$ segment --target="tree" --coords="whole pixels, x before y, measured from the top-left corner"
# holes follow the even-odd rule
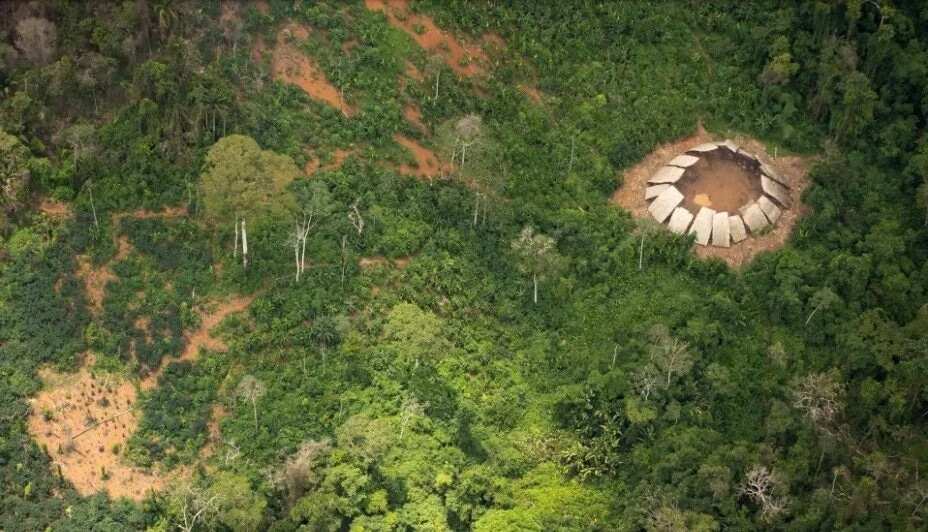
[[[566,260],[556,251],[556,241],[552,238],[540,233],[536,234],[534,228],[526,225],[517,238],[512,241],[511,246],[518,258],[520,270],[524,273],[532,276],[533,284],[533,303],[538,304],[538,290],[539,282],[556,275],[564,268]]]
[[[235,254],[238,250],[240,230],[244,265],[247,268],[247,234],[245,220],[249,217],[260,217],[275,213],[294,211],[294,199],[286,187],[302,174],[291,158],[266,150],[262,150],[252,138],[241,135],[229,135],[216,142],[207,153],[205,167],[200,186],[203,202],[203,212],[209,222],[219,224],[234,220],[235,236]]]
[[[437,142],[446,154],[450,153],[450,159],[453,166],[457,162],[455,173],[457,179],[472,189],[474,193],[474,205],[472,219],[472,226],[477,226],[482,205],[485,214],[489,198],[499,195],[504,181],[504,175],[498,164],[496,144],[487,132],[482,118],[475,114],[470,114],[456,120],[450,120],[441,125],[436,132]]]
[[[185,482],[175,487],[168,500],[169,511],[176,516],[176,525],[182,532],[191,532],[196,529],[198,524],[210,521],[218,510],[220,495],[210,490],[205,489],[190,482]]]
[[[794,75],[798,72],[800,67],[798,63],[793,62],[793,58],[790,52],[790,44],[788,38],[784,36],[779,36],[773,43],[770,48],[770,59],[760,76],[759,81],[765,86],[783,85],[787,84]]]
[[[298,189],[297,196],[298,214],[294,229],[287,241],[293,246],[296,268],[296,281],[299,282],[301,274],[305,271],[305,260],[306,242],[310,233],[322,219],[331,214],[333,207],[332,197],[326,184],[318,180],[310,181],[308,186]]]
[[[265,499],[254,491],[246,477],[230,472],[219,472],[209,490],[216,499],[216,509],[215,516],[217,521],[229,529],[236,532],[255,532],[261,529],[267,503]]]
[[[252,375],[246,375],[241,380],[237,388],[237,394],[241,399],[251,403],[253,409],[255,429],[257,430],[258,426],[257,410],[256,403],[266,392],[266,385],[262,382]]]
[[[424,405],[418,401],[413,397],[409,397],[404,400],[400,410],[400,428],[399,437],[402,439],[408,424],[416,418],[420,417],[424,414],[427,404]]]
[[[844,386],[836,369],[826,373],[812,373],[794,381],[792,387],[793,403],[794,407],[801,411],[817,430],[830,431],[837,417],[843,410]]]
[[[769,522],[784,512],[787,506],[787,499],[775,493],[780,490],[780,481],[778,477],[764,466],[756,465],[747,472],[741,490],[741,494],[747,497],[753,502],[759,506],[762,520]]]
[[[633,382],[636,389],[643,399],[647,400],[650,395],[656,391],[669,388],[675,376],[681,376],[687,374],[692,368],[694,364],[694,356],[687,343],[672,336],[666,326],[660,324],[655,326],[648,332],[651,339],[648,362],[637,369],[633,374]]]
[[[841,302],[841,298],[828,288],[826,287],[818,290],[812,295],[811,302],[813,308],[805,321],[804,325],[808,325],[814,315],[820,310],[824,309]]]
[[[296,453],[287,458],[283,466],[275,476],[276,483],[284,487],[291,505],[301,498],[309,489],[318,484],[321,479],[321,473],[316,469],[331,450],[331,442],[327,439],[319,441],[307,441],[302,443]]]
[[[20,21],[16,27],[17,36],[15,40],[15,45],[30,63],[37,66],[43,66],[51,62],[56,50],[57,38],[57,29],[54,23],[44,18],[29,17]]]
[[[839,140],[857,137],[873,120],[879,97],[873,90],[869,79],[863,73],[855,71],[850,73],[844,81],[843,86],[842,110],[836,123],[833,127]]]
[[[69,146],[71,150],[72,159],[76,173],[78,168],[79,162],[87,156],[92,154],[97,150],[96,129],[93,124],[85,123],[79,123],[68,127],[61,132],[61,140]]]
[[[0,129],[0,209],[0,229],[4,224],[5,218],[14,214],[22,209],[26,205],[29,196],[31,180],[31,174],[29,166],[31,155],[28,148],[16,137],[7,133]]]
[[[482,118],[474,114],[470,114],[463,117],[456,122],[454,128],[456,136],[457,145],[460,146],[460,167],[462,171],[465,169],[467,149],[480,141],[483,134],[483,123]],[[452,162],[454,161],[454,157],[452,157]]]
[[[431,312],[423,310],[414,304],[404,302],[394,306],[389,313],[384,328],[384,337],[396,351],[401,359],[413,360],[414,366],[417,369],[421,361],[435,359],[445,352],[447,347],[441,333],[442,321]]]
[[[649,512],[645,524],[645,529],[650,532],[674,532],[682,530],[693,532],[707,532],[719,530],[718,523],[709,515],[684,510],[680,508],[676,502],[672,500],[656,507]]]
[[[107,57],[95,52],[89,52],[79,57],[78,64],[77,83],[82,89],[89,90],[94,102],[95,110],[98,106],[98,89],[102,87],[105,89],[111,82],[115,69],[115,61],[111,58]]]
[[[643,268],[643,254],[646,240],[650,239],[652,237],[661,229],[661,225],[657,223],[651,216],[639,219],[636,223],[638,232],[640,237],[639,248],[638,270],[641,271]]]
[[[916,203],[925,212],[924,225],[928,228],[928,139],[923,139],[919,143],[907,166],[907,172],[918,180],[920,183],[917,189],[916,198]]]

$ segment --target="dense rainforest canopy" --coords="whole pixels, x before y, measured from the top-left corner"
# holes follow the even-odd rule
[[[0,1],[0,530],[352,530],[920,530],[928,526],[928,6],[916,0],[467,2],[460,0],[374,1]],[[692,254],[693,238],[655,229],[609,201],[626,170],[659,146],[703,128],[721,138],[745,134],[810,162],[803,212],[786,243],[737,268]]]

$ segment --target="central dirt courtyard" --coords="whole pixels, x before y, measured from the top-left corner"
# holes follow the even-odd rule
[[[739,208],[759,196],[762,192],[758,173],[723,150],[716,150],[702,155],[698,162],[694,164],[676,185],[684,197],[682,205],[691,212],[698,212],[701,207],[709,207],[717,211],[737,212]]]

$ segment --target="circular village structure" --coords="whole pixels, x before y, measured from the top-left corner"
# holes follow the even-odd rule
[[[649,177],[644,199],[651,202],[647,209],[655,219],[677,234],[694,234],[696,243],[702,246],[710,245],[725,248],[743,241],[750,236],[758,235],[777,223],[784,209],[789,208],[789,194],[787,182],[775,170],[729,140],[701,144],[677,156]]]

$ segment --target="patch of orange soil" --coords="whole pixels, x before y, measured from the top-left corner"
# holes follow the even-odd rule
[[[40,202],[38,207],[39,211],[47,215],[52,218],[67,218],[71,217],[72,213],[71,207],[66,203],[53,200],[44,197]]]
[[[452,169],[451,165],[447,163],[441,163],[436,155],[430,150],[424,147],[411,139],[399,134],[394,134],[394,140],[412,153],[416,162],[415,166],[403,164],[399,166],[398,171],[403,174],[423,178],[433,178],[438,177]]]
[[[121,452],[139,424],[139,415],[135,408],[137,389],[128,380],[112,375],[96,376],[88,369],[93,363],[93,357],[88,355],[84,367],[74,374],[61,374],[47,369],[39,370],[45,386],[31,402],[32,407],[28,420],[29,431],[38,443],[46,450],[63,477],[70,481],[83,496],[106,490],[113,498],[126,497],[137,501],[143,499],[149,491],[159,491],[174,480],[188,474],[189,470],[183,468],[167,473],[145,470],[123,462]],[[222,341],[211,336],[209,332],[230,314],[242,311],[252,302],[253,296],[234,298],[219,305],[210,312],[201,312],[201,327],[187,335],[187,346],[178,358],[163,361],[161,368],[140,381],[140,389],[147,390],[154,388],[163,367],[173,360],[190,360],[196,358],[200,347],[216,350],[227,348]],[[218,431],[218,425],[211,425],[210,441],[214,442],[213,427]],[[214,407],[213,424],[218,423],[219,416]],[[147,327],[146,320],[142,319],[135,325]]]
[[[231,314],[244,311],[253,302],[254,296],[239,296],[219,304],[214,310],[207,312],[200,312],[201,323],[199,328],[185,335],[186,345],[184,350],[178,357],[166,358],[162,360],[161,367],[148,375],[140,381],[141,388],[146,390],[154,388],[163,369],[168,363],[184,360],[194,360],[197,356],[201,347],[211,350],[224,350],[228,347],[224,342],[212,336],[209,332]]]
[[[214,403],[211,409],[210,419],[207,425],[208,438],[206,443],[201,449],[199,454],[201,459],[204,459],[214,455],[217,448],[222,441],[221,434],[221,430],[219,424],[222,419],[228,414],[223,406],[218,403]]]
[[[418,107],[413,104],[408,104],[404,107],[403,114],[405,119],[417,128],[424,133],[428,133],[428,129],[422,121],[422,114]]]
[[[523,84],[518,85],[518,89],[524,94],[535,104],[540,104],[543,102],[544,94],[540,90],[535,87],[529,85]]]
[[[84,255],[78,255],[77,260],[78,267],[76,274],[78,278],[82,280],[91,310],[96,313],[102,310],[102,304],[105,293],[106,284],[110,281],[116,279],[108,265],[103,265],[99,267],[95,267],[88,256]]]
[[[484,66],[488,61],[487,55],[479,45],[468,44],[458,40],[452,35],[438,28],[430,17],[420,14],[411,12],[408,8],[408,0],[365,0],[365,5],[369,10],[383,12],[386,16],[390,24],[405,32],[425,50],[440,55],[445,62],[454,72],[463,77],[472,77],[484,73]]]
[[[321,101],[338,109],[347,116],[351,116],[355,111],[343,98],[341,92],[327,80],[324,74],[311,59],[304,54],[291,40],[305,41],[309,34],[307,27],[292,23],[282,28],[278,33],[272,56],[272,75],[276,79],[298,86],[312,98]],[[258,42],[256,48],[263,47],[263,43]]]
[[[784,245],[798,219],[807,212],[807,207],[800,202],[800,196],[808,184],[807,175],[812,158],[799,156],[786,156],[772,157],[761,142],[749,137],[738,136],[731,138],[735,143],[770,165],[786,179],[790,188],[791,208],[783,210],[782,216],[771,230],[759,236],[751,235],[746,240],[725,249],[712,246],[695,246],[695,254],[701,258],[716,257],[737,268],[748,262],[759,253],[776,249]],[[659,146],[642,161],[624,172],[621,185],[613,195],[611,201],[626,209],[636,218],[650,218],[644,196],[647,180],[656,170],[678,155],[700,144],[719,140],[707,132],[700,123],[695,134],[679,140]]]
[[[107,282],[117,278],[111,269],[111,264],[123,260],[128,257],[132,250],[131,244],[125,235],[114,235],[114,244],[116,252],[113,258],[105,264],[95,268],[88,256],[84,255],[77,256],[77,277],[83,281],[92,312],[97,313],[101,310]],[[127,218],[135,219],[174,218],[188,215],[186,208],[180,207],[170,207],[160,211],[153,211],[142,209],[130,212],[116,213],[112,217],[114,227],[118,227],[122,220]]]
[[[341,167],[349,156],[356,151],[352,149],[341,149],[339,148],[334,151],[332,159],[329,163],[322,165],[319,158],[314,158],[308,161],[304,168],[304,172],[307,176],[311,176],[318,171],[328,171],[335,170]]]
[[[416,81],[422,82],[425,78],[424,76],[415,65],[406,60],[404,72],[407,77]]]
[[[85,366],[75,374],[62,374],[46,369],[39,371],[45,385],[42,391],[32,400],[28,428],[35,439],[48,453],[56,469],[84,496],[105,490],[114,498],[125,497],[140,501],[149,491],[162,489],[177,473],[165,475],[124,464],[122,453],[129,438],[138,426],[138,415],[134,408],[136,400],[136,389],[129,381],[111,374],[95,375]]]
[[[143,332],[148,342],[151,342],[152,339],[151,322],[150,318],[146,316],[138,316],[132,325]]]

